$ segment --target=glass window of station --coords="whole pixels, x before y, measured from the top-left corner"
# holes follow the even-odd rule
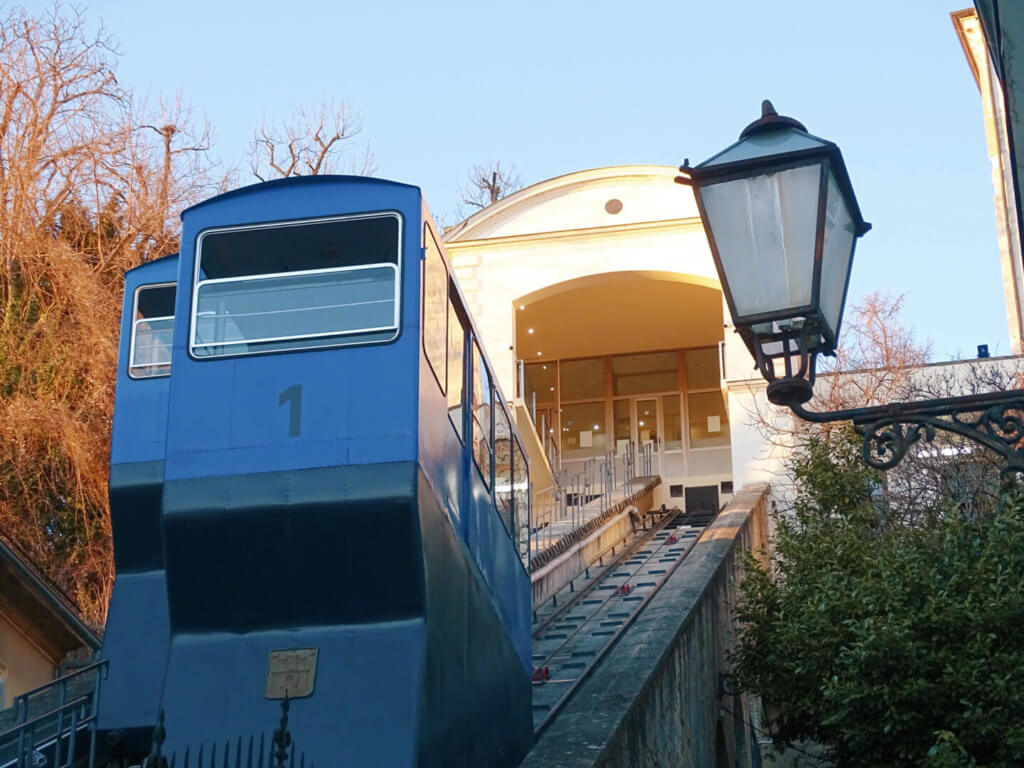
[[[129,375],[133,378],[148,378],[170,375],[176,287],[173,283],[140,286],[135,293],[129,359]]]
[[[197,358],[228,356],[391,341],[399,335],[401,223],[397,213],[377,214],[210,230],[198,237],[190,351]]]
[[[721,383],[720,348],[716,346],[564,360],[551,360],[525,364],[523,379],[524,400],[533,411],[538,434],[566,461],[619,456],[649,444],[661,455],[701,452],[706,449],[728,449],[730,443],[729,420]]]

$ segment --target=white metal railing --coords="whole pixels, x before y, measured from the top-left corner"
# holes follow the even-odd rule
[[[572,470],[565,468],[554,472],[554,486],[535,493],[529,540],[531,558],[551,546],[561,538],[639,490],[653,473],[653,442],[637,444],[629,440],[622,451],[606,453],[602,459],[593,458],[574,465]]]

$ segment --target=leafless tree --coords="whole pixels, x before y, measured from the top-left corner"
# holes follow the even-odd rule
[[[474,165],[468,175],[468,182],[460,191],[462,202],[474,209],[482,209],[519,190],[523,185],[522,176],[518,174],[514,165],[507,169],[503,168],[499,161],[485,165]]]
[[[825,362],[815,386],[815,396],[808,405],[809,410],[826,411],[995,391],[1019,386],[1023,371],[1020,360],[976,361],[940,366],[929,366],[930,346],[919,343],[900,319],[904,298],[871,293],[849,308],[836,358]],[[964,438],[940,431],[934,442],[920,441],[896,467],[884,473],[877,503],[892,524],[912,524],[922,516],[941,514],[951,498],[975,513],[982,514],[993,505],[998,492],[1000,460]],[[749,416],[769,444],[785,449],[812,432],[827,437],[842,423],[810,424],[783,415],[778,408],[760,402]]]
[[[361,132],[361,116],[346,105],[324,99],[316,108],[298,108],[291,120],[279,125],[265,124],[255,131],[251,151],[251,166],[253,175],[262,182],[269,179],[305,175],[316,175],[345,172],[361,175],[371,175],[375,169],[374,157],[367,146],[358,158],[344,162],[345,151],[352,146],[353,139]]]

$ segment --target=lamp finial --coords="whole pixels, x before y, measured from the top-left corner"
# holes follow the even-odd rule
[[[762,103],[762,116],[746,127],[740,135],[741,140],[755,134],[785,128],[794,128],[801,131],[806,132],[805,126],[795,119],[778,114],[770,100],[764,99]]]

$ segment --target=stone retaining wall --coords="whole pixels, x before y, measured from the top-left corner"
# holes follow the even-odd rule
[[[728,693],[722,676],[727,673],[726,654],[731,642],[732,622],[730,609],[738,567],[737,548],[760,550],[767,546],[766,508],[769,486],[761,484],[745,486],[716,518],[668,580],[551,725],[522,764],[523,768],[566,768],[636,766],[688,766],[706,768],[755,765],[755,748],[747,717],[748,706],[742,697]]]

